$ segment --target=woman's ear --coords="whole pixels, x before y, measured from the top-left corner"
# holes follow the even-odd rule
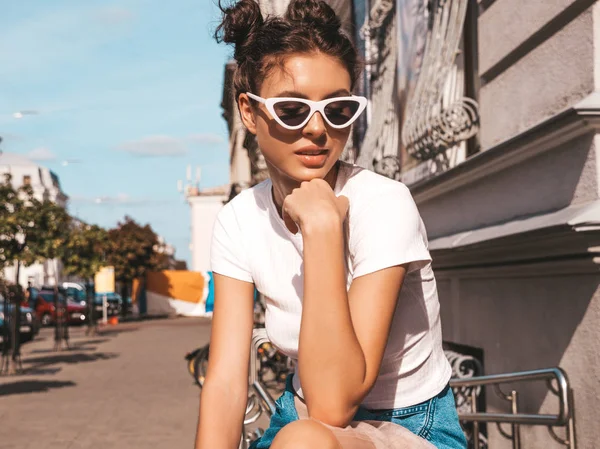
[[[241,118],[243,123],[250,133],[256,135],[256,124],[254,111],[251,104],[248,96],[244,93],[241,93],[238,99],[238,105],[240,113]]]

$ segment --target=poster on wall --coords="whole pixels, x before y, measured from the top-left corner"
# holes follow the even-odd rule
[[[398,29],[397,86],[399,126],[401,132],[411,99],[414,93],[422,64],[429,28],[428,0],[396,0],[396,7]],[[402,137],[400,133],[399,157],[402,166],[407,166],[411,160],[402,143]]]

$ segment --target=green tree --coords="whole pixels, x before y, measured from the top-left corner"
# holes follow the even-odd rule
[[[106,230],[96,225],[90,225],[83,223],[75,223],[72,228],[69,240],[66,245],[63,258],[63,270],[66,275],[75,275],[91,283],[96,273],[106,264],[106,253],[109,248],[108,243],[108,234]]]
[[[117,227],[108,231],[109,249],[107,260],[108,264],[114,266],[116,281],[120,283],[122,297],[124,302],[122,311],[125,316],[127,312],[127,306],[126,302],[133,279],[140,278],[144,279],[147,272],[160,270],[167,267],[167,258],[162,252],[162,246],[157,235],[149,225],[141,226],[131,218],[126,216],[123,222],[118,223]]]
[[[36,260],[35,252],[36,247],[35,242],[38,232],[35,228],[36,222],[35,210],[40,207],[40,202],[33,196],[33,192],[29,186],[25,186],[18,190],[14,189],[11,182],[12,178],[7,174],[0,186],[0,266],[3,268],[16,261],[18,266],[24,262],[27,266]],[[18,278],[14,281],[18,283]]]
[[[12,187],[10,175],[6,175],[3,183],[0,184],[0,266],[4,267],[11,263],[16,263],[18,268],[21,264],[28,266],[36,262],[62,257],[69,236],[71,225],[71,218],[64,208],[47,199],[41,201],[36,198],[30,185],[23,186],[17,190]],[[14,283],[18,283],[17,277]]]
[[[72,236],[73,226],[73,222],[72,218],[64,208],[48,200],[44,200],[39,204],[39,208],[36,211],[36,224],[32,241],[34,245],[32,252],[37,261],[59,259],[63,260],[68,255],[69,245]]]
[[[10,175],[6,175],[4,180],[0,185],[0,268],[14,262],[16,266],[14,283],[18,286],[21,265],[28,266],[37,261],[56,258],[60,256],[69,237],[70,218],[67,212],[61,207],[45,198],[42,202],[36,198],[30,185],[25,185],[17,189],[13,188]],[[14,324],[19,322],[22,292],[19,288],[15,293],[13,313],[13,363],[19,359],[19,336],[18,327]]]
[[[85,281],[87,306],[88,310],[88,332],[95,332],[95,317],[94,302],[95,294],[93,288],[93,279],[95,275],[106,263],[106,254],[109,248],[108,243],[108,234],[106,230],[96,225],[91,225],[80,222],[73,222],[69,241],[66,243],[62,258],[63,266],[63,272],[67,275],[73,275],[77,276]]]

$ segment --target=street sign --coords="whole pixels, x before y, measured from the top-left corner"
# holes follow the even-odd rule
[[[95,289],[96,293],[102,294],[106,293],[115,293],[115,274],[113,266],[108,266],[100,269],[100,271],[96,274],[94,279],[95,285]]]

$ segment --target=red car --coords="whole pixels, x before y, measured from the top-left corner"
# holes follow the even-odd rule
[[[34,298],[30,298],[29,305],[35,311],[36,315],[43,326],[48,326],[55,322],[56,318],[56,312],[54,304],[54,292],[51,290],[39,290]],[[59,292],[59,302],[64,305],[66,303],[67,320],[69,324],[83,324],[87,319],[87,308],[81,304],[67,300],[63,294]]]

